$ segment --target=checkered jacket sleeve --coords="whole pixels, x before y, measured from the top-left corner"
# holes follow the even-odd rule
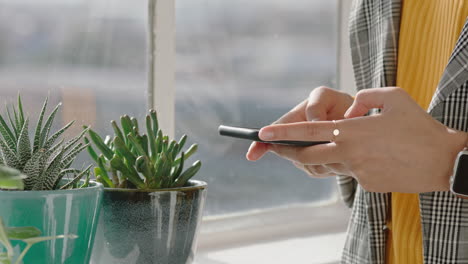
[[[401,0],[354,0],[349,20],[351,49],[355,79],[358,89],[392,86],[396,86],[396,74],[401,6]],[[390,209],[391,194],[385,193],[373,193],[363,190],[355,180],[349,177],[339,176],[338,183],[343,199],[348,206],[352,208],[351,216],[348,227],[348,233],[342,257],[342,263],[357,264],[373,263],[380,264],[385,262],[387,232],[386,225],[387,213]],[[424,263],[429,264],[444,263],[468,263],[468,200],[459,199],[449,192],[420,193],[420,208],[423,236],[423,249]],[[431,102],[429,113],[437,120],[449,127],[464,131],[468,131],[468,26],[465,25]]]

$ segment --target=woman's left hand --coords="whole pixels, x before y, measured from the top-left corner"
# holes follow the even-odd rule
[[[452,172],[455,159],[458,152],[464,148],[467,137],[466,133],[450,129],[434,119],[415,103],[403,89],[393,87],[362,90],[358,93],[353,104],[344,115],[348,119],[336,121],[336,125],[330,121],[304,122],[285,124],[272,125],[262,128],[260,132],[260,138],[267,141],[284,140],[313,141],[334,141],[331,143],[308,147],[295,147],[280,145],[270,145],[269,150],[302,166],[312,165],[333,164],[339,165],[360,183],[362,187],[369,191],[378,192],[393,192],[416,193],[435,191],[449,191],[449,179]],[[380,114],[369,116],[364,116],[369,110],[377,107],[382,110]],[[332,132],[337,128],[341,132],[336,138]]]

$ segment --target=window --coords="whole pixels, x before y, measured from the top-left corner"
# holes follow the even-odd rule
[[[215,215],[322,201],[335,197],[335,183],[333,179],[310,179],[288,162],[275,157],[270,154],[262,161],[255,163],[247,162],[244,157],[250,142],[217,136],[217,126],[223,124],[250,127],[261,127],[272,122],[308,96],[311,89],[320,85],[336,86],[337,1],[283,0],[261,0],[257,1],[237,0],[216,1],[202,0],[176,1],[177,52],[176,89],[176,135],[188,134],[190,139],[200,145],[198,156],[205,163],[198,177],[210,183],[205,214]]]
[[[35,111],[39,109],[45,97],[49,94],[52,105],[60,101],[64,102],[61,121],[55,125],[62,126],[69,120],[77,119],[72,135],[81,129],[81,125],[88,124],[101,133],[112,133],[109,120],[118,119],[120,115],[125,114],[142,117],[146,110],[146,26],[147,4],[143,1],[75,0],[66,1],[50,0],[0,0],[0,98],[14,100],[18,91],[22,93],[26,109],[36,121]]]
[[[333,196],[334,185],[333,180],[310,179],[290,164],[271,155],[256,163],[247,162],[243,157],[250,143],[244,141],[218,137],[217,126],[223,124],[259,127],[270,123],[306,97],[311,89],[319,85],[335,86],[336,72],[336,27],[337,1],[282,0],[236,1],[181,0],[176,2],[176,62],[176,135],[188,134],[191,141],[199,143],[198,157],[205,163],[198,177],[209,182],[210,186],[206,214],[213,215],[326,200]],[[146,57],[147,3],[143,1],[81,0],[66,1],[2,0],[0,6],[0,96],[13,100],[18,90],[23,94],[27,110],[34,116],[32,109],[37,109],[48,94],[53,104],[63,100],[62,120],[78,119],[74,133],[84,124],[91,124],[98,132],[111,133],[108,121],[125,114],[142,117],[146,107]]]
[[[210,183],[205,213],[207,219],[230,215],[230,221],[216,224],[234,226],[244,225],[244,218],[257,217],[257,225],[271,224],[266,220],[284,213],[270,211],[260,217],[251,212],[275,208],[291,214],[301,214],[301,209],[291,208],[293,204],[321,204],[336,200],[335,179],[311,179],[289,163],[270,154],[260,162],[250,163],[244,157],[249,145],[247,141],[219,137],[216,130],[220,124],[259,127],[269,124],[305,98],[313,88],[322,85],[337,87],[337,71],[338,47],[337,32],[339,17],[338,1],[312,0],[177,0],[176,5],[176,28],[175,129],[177,138],[187,133],[190,143],[199,143],[199,150],[195,158],[202,160],[203,166],[197,177]],[[78,119],[72,135],[84,124],[89,124],[101,134],[113,133],[108,121],[125,114],[142,118],[146,111],[147,93],[147,1],[89,0],[0,0],[0,99],[14,100],[18,90],[22,93],[26,108],[33,119],[45,96],[49,95],[52,104],[64,102],[60,126],[70,119]],[[335,215],[340,219],[346,219],[345,214],[336,214],[337,208],[327,208],[320,219],[312,211],[300,216],[305,220],[298,225],[294,235],[311,226],[309,219],[314,219],[313,229],[306,233],[317,235],[319,229]],[[343,222],[333,222],[333,230],[342,230]],[[266,232],[274,230],[278,223],[272,223]],[[210,235],[202,234],[214,243],[218,241]],[[282,225],[291,219],[278,217]],[[243,235],[251,231],[247,229],[236,235]],[[77,162],[86,162],[85,155]]]

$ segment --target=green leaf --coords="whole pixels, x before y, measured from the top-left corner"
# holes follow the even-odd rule
[[[114,145],[117,151],[123,155],[123,157],[131,163],[135,163],[136,159],[135,155],[129,150],[125,144],[119,137],[115,137],[114,140]]]
[[[4,140],[0,138],[0,148],[3,155],[4,160],[6,165],[7,165],[10,167],[16,168],[18,166],[19,162],[18,158],[14,150],[10,149],[7,145]]]
[[[132,117],[131,119],[133,131],[134,131],[134,135],[140,134],[139,133],[139,127],[138,122],[136,118]]]
[[[46,97],[46,99],[41,110],[38,122],[36,126],[36,130],[35,131],[33,151],[34,153],[38,151],[40,146],[40,141],[42,128],[42,124],[45,113],[47,107],[48,101],[48,97]]]
[[[15,149],[16,147],[16,139],[15,137],[2,116],[0,114],[0,133],[3,137],[7,144],[11,149]]]
[[[25,121],[23,107],[22,102],[20,94],[18,94],[18,106],[19,121],[21,125],[24,124]]]
[[[157,153],[161,153],[163,149],[163,134],[161,130],[159,130],[158,133],[157,140],[156,138]]]
[[[5,252],[0,252],[0,264],[11,264],[11,259],[9,258],[7,253]]]
[[[77,144],[79,140],[81,140],[88,131],[88,130],[86,127],[79,135],[66,142],[64,148],[65,153],[75,146],[75,144]],[[87,146],[89,143],[89,141],[84,143],[86,143]]]
[[[63,168],[61,166],[62,162],[62,158],[64,154],[64,150],[62,149],[57,155],[53,157],[46,167],[44,171],[42,173],[37,179],[36,183],[32,186],[32,190],[49,190],[53,189],[57,179],[56,179]]]
[[[174,187],[182,187],[199,171],[202,165],[200,161],[196,161],[192,166],[179,176],[175,182]]]
[[[132,134],[128,134],[127,137],[130,141],[131,145],[136,151],[139,156],[143,156],[147,155],[143,148],[137,140]]]
[[[162,183],[161,180],[163,166],[166,158],[162,154],[158,154],[157,160],[154,164],[153,171],[154,169],[154,176],[152,181],[151,182],[152,187],[150,188],[158,189],[160,188]]]
[[[164,152],[163,154],[164,160],[160,174],[161,176],[162,182],[162,186],[163,188],[167,188],[170,187],[171,181],[171,171],[173,163],[173,162]]]
[[[173,140],[169,145],[169,146],[167,150],[168,157],[171,159],[173,159],[173,151],[178,149],[177,142]]]
[[[158,123],[157,112],[153,109],[152,108],[149,112],[150,114],[153,126],[152,131],[153,129],[154,135],[154,137],[157,137],[157,133],[159,130],[159,125]]]
[[[19,164],[17,165],[17,169],[22,170],[27,162],[31,157],[32,153],[30,140],[29,137],[29,119],[26,119],[23,126],[18,139],[17,151]]]
[[[106,183],[109,187],[113,188],[115,187],[115,183],[112,182],[108,174],[106,166],[104,165],[105,163],[105,159],[103,155],[101,155],[98,159],[97,165],[98,164],[100,170],[100,174],[102,178]]]
[[[127,115],[125,115],[121,117],[121,123],[124,134],[124,135],[133,134],[134,132],[132,128],[133,128],[133,126],[130,117]],[[129,143],[127,142],[126,142],[127,144]]]
[[[136,186],[141,189],[144,189],[145,187],[144,183],[136,171],[133,167],[127,167],[127,166],[121,158],[116,155],[114,155],[114,156],[110,162],[112,168],[121,172],[123,177],[124,177],[134,184]]]
[[[153,178],[154,174],[151,167],[149,159],[147,156],[141,156],[137,158],[136,163],[136,167],[137,171],[143,174],[147,180],[148,183],[152,178]]]
[[[34,227],[7,227],[6,230],[8,236],[10,240],[20,240],[37,237],[41,235],[42,234],[41,232],[38,228]]]
[[[52,240],[59,239],[66,239],[64,238],[70,239],[74,239],[78,238],[78,236],[70,234],[71,235],[63,235],[53,236],[39,237],[35,237],[21,240],[24,242],[28,244],[35,244],[40,242]]]
[[[73,188],[85,175],[88,175],[89,177],[89,171],[92,166],[90,164],[88,167],[83,170],[78,174],[70,181],[64,185],[60,188],[61,190]]]
[[[91,129],[89,129],[88,133],[90,136],[91,140],[102,153],[108,160],[112,159],[114,153],[113,152],[104,142],[102,138],[94,131]]]
[[[78,154],[88,147],[87,145],[82,145],[84,144],[80,143],[74,147],[69,153],[64,156],[61,162],[63,170],[65,168],[66,168],[71,165],[72,162],[74,161]],[[65,152],[65,149],[64,150]]]
[[[185,161],[189,158],[198,150],[198,145],[196,144],[194,144],[186,151],[184,159]],[[180,163],[181,159],[182,158],[177,158],[179,159],[176,159],[174,164],[177,165]]]
[[[16,124],[13,120],[10,113],[10,108],[8,107],[5,109],[7,110],[7,114],[11,127],[13,130],[14,140],[16,141],[18,137],[19,129],[20,128],[17,128]]]
[[[71,121],[66,125],[55,133],[49,138],[48,138],[46,142],[44,143],[43,148],[48,149],[50,148],[61,135],[73,125],[75,121]]]
[[[59,103],[54,109],[47,119],[45,124],[41,132],[41,134],[39,142],[39,148],[42,148],[47,140],[54,120],[57,113],[61,105],[61,103]]]
[[[23,173],[28,177],[24,180],[25,184],[25,189],[28,190],[32,189],[32,188],[36,183],[38,179],[43,172],[44,169],[47,164],[48,159],[52,153],[43,149],[39,149],[26,164],[23,170]]]
[[[7,234],[6,228],[3,221],[2,217],[0,217],[0,244],[4,246],[6,248],[8,257],[11,258],[13,257],[14,251]]]
[[[137,140],[142,147],[145,153],[145,155],[149,156],[150,154],[148,144],[149,146],[148,138],[149,137],[145,134],[141,136],[137,136]]]
[[[85,144],[88,145],[87,150],[92,159],[96,162],[97,162],[98,156],[94,149],[91,145],[89,140],[86,136],[84,139]]]
[[[148,138],[149,144],[150,150],[149,148],[149,153],[152,155],[156,155],[157,151],[156,144],[156,136],[154,136],[158,133],[154,132],[154,131],[152,127],[151,118],[148,114],[146,117],[146,125]]]
[[[183,170],[184,164],[184,158],[185,154],[183,151],[181,154],[181,158],[179,166],[178,165],[177,170],[175,170],[173,175],[172,176],[172,181],[175,181],[181,174]]]
[[[115,134],[116,134],[116,136],[120,138],[124,143],[126,139],[125,138],[123,135],[121,130],[118,125],[116,121],[112,120],[111,123],[113,129]]]
[[[179,141],[178,145],[179,145],[177,152],[177,154],[180,153],[183,148],[184,147],[187,140],[187,135],[183,135]]]
[[[104,187],[110,187],[103,177],[102,176],[102,171],[99,167],[95,167],[94,170],[94,174],[96,178],[97,182],[98,182],[104,185]]]
[[[18,114],[15,107],[13,106],[12,105],[14,115],[15,125],[16,127],[15,128],[17,139],[19,135],[19,131],[20,132],[23,125],[20,121],[19,118]]]
[[[23,179],[27,177],[21,174],[18,170],[11,168],[0,166],[0,189],[12,189],[23,190],[24,186]]]

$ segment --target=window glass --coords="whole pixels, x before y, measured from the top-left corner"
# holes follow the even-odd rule
[[[49,95],[51,103],[49,109],[60,101],[64,103],[56,126],[62,126],[70,120],[78,119],[69,134],[76,134],[83,124],[89,124],[96,130],[102,133],[112,133],[109,120],[118,118],[122,113],[140,117],[145,113],[146,105],[146,10],[146,1],[88,0],[0,0],[0,101],[14,100],[19,90],[22,95],[26,110],[34,120],[30,129],[34,128],[36,119],[44,98]]]
[[[220,124],[251,127],[260,127],[271,123],[306,97],[314,87],[321,85],[334,86],[336,75],[336,42],[337,1],[307,0],[225,0],[221,1],[207,0],[176,0],[177,54],[176,91],[176,131],[178,135],[187,134],[192,142],[197,142],[200,146],[197,158],[202,159],[204,165],[197,178],[209,182],[209,188],[206,214],[213,215],[290,205],[296,203],[306,203],[323,201],[333,197],[335,188],[334,179],[310,179],[291,164],[270,154],[264,159],[256,163],[247,162],[244,157],[250,142],[217,136],[217,128]]]

